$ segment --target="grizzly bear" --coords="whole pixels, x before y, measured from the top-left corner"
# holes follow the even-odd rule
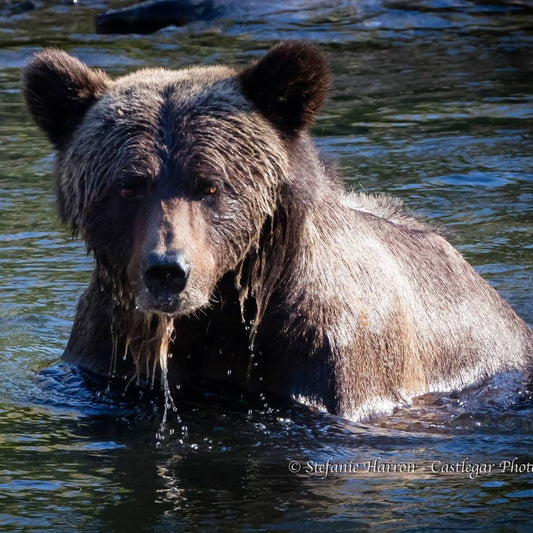
[[[398,201],[364,194],[346,194],[339,178],[320,159],[307,131],[325,98],[329,82],[326,61],[314,47],[297,41],[275,45],[262,59],[238,72],[224,66],[194,67],[181,70],[145,69],[113,80],[60,50],[48,49],[36,54],[24,70],[24,96],[31,114],[57,150],[57,201],[61,219],[83,238],[96,259],[93,279],[80,300],[64,358],[92,372],[122,376],[141,384],[158,379],[166,388],[213,380],[252,391],[286,397],[352,419],[360,419],[428,391],[464,388],[500,371],[531,369],[533,354],[533,332],[440,234],[415,217],[405,215]]]

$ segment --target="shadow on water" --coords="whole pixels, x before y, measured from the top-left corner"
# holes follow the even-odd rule
[[[257,56],[274,40],[292,38],[315,40],[330,58],[333,74],[332,93],[313,131],[323,155],[338,161],[349,188],[393,193],[434,222],[451,228],[461,251],[531,325],[533,321],[533,164],[531,135],[533,60],[533,12],[525,1],[398,0],[292,1],[230,3],[225,15],[213,21],[166,28],[151,35],[98,36],[94,33],[93,16],[105,7],[105,2],[66,4],[45,1],[39,9],[0,18],[0,310],[0,529],[11,531],[153,531],[206,530],[349,531],[371,528],[378,531],[447,530],[529,530],[533,473],[520,470],[533,461],[533,407],[529,393],[516,376],[499,376],[482,388],[459,394],[426,395],[407,407],[362,423],[353,423],[299,406],[228,395],[209,389],[176,397],[179,412],[170,414],[164,432],[160,429],[163,414],[161,397],[151,391],[127,396],[85,383],[77,371],[57,362],[68,338],[76,300],[87,283],[93,264],[80,242],[71,240],[56,220],[53,192],[53,159],[49,145],[27,118],[20,97],[20,68],[30,53],[44,46],[60,46],[116,76],[148,64],[179,68],[192,64],[228,63],[239,67]],[[415,465],[408,471],[387,471],[386,465]]]

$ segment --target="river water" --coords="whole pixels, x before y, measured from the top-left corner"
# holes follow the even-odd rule
[[[90,275],[93,261],[57,222],[54,202],[51,148],[24,111],[20,93],[20,69],[30,54],[44,46],[63,47],[91,65],[117,76],[147,64],[176,68],[198,63],[244,65],[279,39],[306,39],[316,42],[331,60],[333,90],[313,130],[323,155],[337,160],[347,185],[358,190],[387,192],[403,198],[408,206],[452,230],[454,243],[530,325],[533,321],[533,96],[533,9],[524,2],[475,2],[465,0],[291,1],[230,3],[224,14],[210,23],[196,22],[181,28],[168,28],[148,36],[101,36],[94,34],[93,17],[104,5],[80,1],[77,5],[47,3],[41,8],[0,19],[0,510],[0,531],[181,531],[194,530],[293,531],[532,530],[533,472],[522,471],[533,461],[533,402],[510,378],[492,381],[489,392],[428,396],[392,414],[357,424],[299,407],[256,404],[213,393],[178,400],[179,421],[174,414],[164,432],[159,432],[163,407],[159,397],[139,399],[108,395],[82,381],[76,370],[60,364],[61,351],[67,342],[76,302]]]

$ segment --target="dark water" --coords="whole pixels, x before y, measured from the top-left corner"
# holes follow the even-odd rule
[[[138,401],[103,395],[85,384],[73,370],[57,364],[67,340],[77,298],[87,283],[93,262],[57,223],[52,186],[52,157],[49,145],[27,118],[20,99],[20,68],[29,54],[43,46],[60,46],[116,76],[146,64],[180,68],[192,63],[244,65],[277,39],[302,38],[317,42],[330,58],[333,72],[333,92],[313,131],[325,156],[337,159],[349,186],[370,191],[386,191],[405,199],[408,206],[453,229],[458,247],[529,323],[533,323],[533,10],[527,2],[409,1],[312,2],[303,0],[271,3],[253,2],[230,6],[227,16],[210,24],[196,23],[184,28],[168,28],[150,36],[96,36],[91,22],[98,4],[70,6],[60,3],[0,20],[0,531],[174,531],[185,530],[304,531],[509,530],[532,531],[533,472],[520,472],[516,464],[533,463],[533,405],[517,385],[494,381],[490,393],[428,397],[390,415],[356,424],[302,408],[252,404],[211,394],[179,400],[179,420],[173,415],[164,433],[158,435],[162,414],[159,399]],[[493,472],[441,472],[462,460]],[[299,474],[289,472],[289,461],[301,461]],[[404,472],[376,471],[389,462]],[[341,462],[350,472],[334,472]],[[514,467],[501,464],[518,458]]]

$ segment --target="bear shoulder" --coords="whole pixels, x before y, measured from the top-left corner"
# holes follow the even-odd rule
[[[408,210],[401,199],[383,194],[371,194],[351,191],[343,195],[342,204],[351,209],[360,213],[367,213],[412,230],[436,232],[440,234],[440,228],[427,222],[423,217]]]

